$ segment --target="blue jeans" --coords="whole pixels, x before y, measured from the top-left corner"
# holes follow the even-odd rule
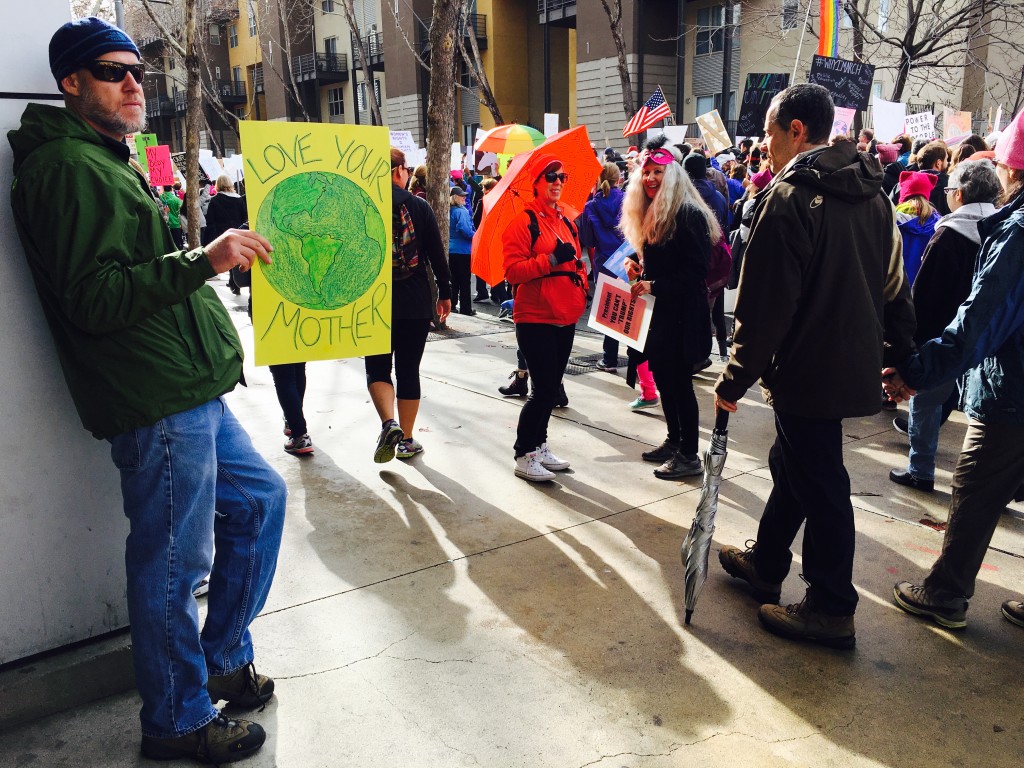
[[[934,480],[935,459],[938,443],[939,430],[943,420],[943,406],[956,386],[956,381],[951,381],[934,388],[919,392],[910,399],[908,426],[910,445],[908,470],[913,477],[923,480]]]
[[[132,430],[111,439],[111,457],[120,472],[125,514],[131,523],[126,545],[127,594],[137,687],[142,699],[141,722],[143,735],[161,738],[177,737],[199,729],[217,716],[206,689],[208,675],[226,675],[252,662],[253,654],[249,625],[263,607],[273,578],[283,528],[286,494],[284,481],[261,457],[221,397],[196,408],[164,418],[152,426]],[[191,592],[209,572],[208,616],[200,634],[196,601]]]

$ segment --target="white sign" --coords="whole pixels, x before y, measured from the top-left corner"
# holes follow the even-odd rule
[[[873,127],[877,136],[882,136],[888,140],[905,133],[906,107],[903,103],[889,101],[876,97],[873,102]]]
[[[831,139],[837,135],[848,135],[850,131],[856,110],[853,108],[835,107],[834,112],[834,120],[829,139]]]
[[[559,132],[559,114],[544,113],[544,133],[546,137],[551,137]]]
[[[414,140],[410,131],[390,131],[390,145],[396,148],[407,154],[414,151],[418,148]]]
[[[478,166],[481,169],[488,169],[486,168],[496,169],[499,164],[498,156],[494,153],[490,152],[482,153]],[[492,170],[492,174],[497,171]]]
[[[588,322],[588,326],[633,348],[642,351],[645,346],[655,299],[652,295],[646,294],[634,299],[631,295],[631,285],[624,281],[601,273],[598,277]]]
[[[997,133],[1000,131],[1002,119],[1002,105],[1000,104],[997,109],[993,130],[993,132]]]
[[[462,165],[462,153],[461,146],[458,142],[451,145],[450,166],[451,171],[461,169]]]
[[[905,131],[915,139],[919,139],[930,140],[935,137],[935,132],[934,127],[935,117],[932,112],[924,112],[905,116]]]
[[[205,149],[200,149],[199,154],[199,163],[208,177],[212,182],[216,182],[217,178],[224,172],[220,164],[214,156],[211,150]]]
[[[665,135],[671,144],[685,143],[689,125],[673,125],[648,131],[648,141],[658,136]]]
[[[224,169],[232,180],[237,182],[244,178],[244,173],[243,156],[240,154],[236,154],[223,159]]]
[[[711,112],[698,116],[696,122],[710,151],[716,155],[732,146],[732,142],[717,110],[712,110]]]

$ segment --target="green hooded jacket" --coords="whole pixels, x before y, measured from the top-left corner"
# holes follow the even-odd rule
[[[205,281],[215,274],[203,250],[177,251],[145,179],[128,162],[128,148],[103,137],[68,109],[31,103],[23,114],[21,128],[7,133],[15,157],[11,198],[15,221],[73,400],[84,426],[98,438],[108,438],[203,404],[234,388],[240,378],[243,352],[238,336],[223,304]]]

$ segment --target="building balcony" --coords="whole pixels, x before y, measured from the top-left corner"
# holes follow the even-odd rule
[[[347,81],[349,77],[348,64],[348,56],[344,54],[315,52],[293,57],[292,62],[292,72],[297,82],[316,81],[326,84],[338,83]]]
[[[487,18],[485,14],[467,14],[466,24],[462,34],[467,40],[471,34],[475,36],[478,48],[482,51],[487,49],[488,45],[487,30],[486,26]],[[430,51],[429,34],[429,28],[425,23],[419,22],[419,48],[421,56],[426,56]]]
[[[243,81],[239,81],[226,80],[214,82],[214,88],[224,105],[236,105],[245,103],[247,99],[246,86]]]
[[[549,23],[553,26],[568,27],[576,28],[576,0],[537,0],[537,10],[540,24]]]
[[[361,39],[366,54],[368,67],[372,71],[384,71],[384,55],[382,34],[377,32],[367,35]],[[361,69],[363,65],[360,57],[360,53],[357,41],[359,39],[352,35],[352,43],[354,58],[353,67],[357,69]]]
[[[254,89],[254,93],[259,94],[264,93],[265,89],[264,84],[264,73],[262,64],[256,64],[252,71],[252,77]]]
[[[147,118],[155,118],[168,116],[173,116],[175,113],[174,103],[171,99],[161,96],[146,99],[146,114]]]

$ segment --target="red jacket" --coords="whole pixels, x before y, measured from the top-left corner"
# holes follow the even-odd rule
[[[578,213],[567,206],[559,206],[559,213],[534,199],[527,207],[536,213],[540,234],[531,248],[530,216],[524,211],[517,215],[502,235],[504,259],[503,265],[506,279],[515,288],[514,317],[515,322],[571,325],[576,323],[585,310],[587,293],[586,270],[580,258],[552,267],[549,258],[559,241],[571,243],[579,256],[581,250],[575,226],[569,226],[565,220],[573,221]],[[577,277],[548,277],[558,272]]]

